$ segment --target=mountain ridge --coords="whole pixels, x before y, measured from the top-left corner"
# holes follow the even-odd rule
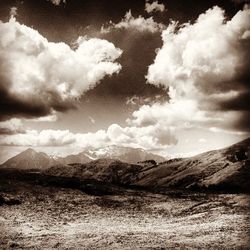
[[[120,147],[112,145],[107,147],[101,148],[94,150],[85,150],[77,154],[73,154],[62,157],[55,157],[49,156],[43,152],[37,152],[33,149],[29,148],[9,159],[0,166],[7,168],[14,168],[27,169],[31,168],[36,169],[42,169],[51,167],[51,166],[60,164],[65,165],[69,164],[78,163],[84,164],[88,162],[102,158],[112,159],[130,163],[134,164],[141,161],[150,160],[154,160],[159,162],[165,160],[165,158],[155,154],[150,153],[143,149],[138,148]],[[41,160],[44,159],[44,162]]]

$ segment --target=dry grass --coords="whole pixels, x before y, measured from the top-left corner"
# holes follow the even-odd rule
[[[14,191],[2,189],[1,195],[13,195],[22,201],[22,205],[12,206],[5,205],[0,207],[0,241],[1,249],[92,249],[198,249],[247,249],[249,243],[248,239],[250,228],[249,195],[213,195],[189,194],[179,198],[169,195],[152,194],[144,192],[127,191],[125,195],[90,196],[76,190],[35,186],[31,188],[27,183],[20,187]]]

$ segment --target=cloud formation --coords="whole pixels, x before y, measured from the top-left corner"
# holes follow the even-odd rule
[[[249,84],[250,76],[249,68],[250,64],[250,9],[246,5],[243,10],[239,11],[231,20],[226,20],[222,9],[218,7],[214,7],[199,16],[195,23],[188,23],[181,25],[175,22],[169,25],[167,29],[162,32],[163,47],[158,50],[153,64],[149,66],[148,73],[146,77],[149,83],[159,86],[164,86],[168,91],[170,101],[162,105],[143,106],[133,114],[134,120],[130,121],[134,124],[151,124],[155,122],[161,122],[170,126],[188,123],[192,126],[196,125],[208,127],[213,126],[228,129],[245,130],[249,131],[250,125],[248,121],[250,106],[249,100],[250,94],[250,88]]]
[[[87,91],[92,88],[103,78],[107,75],[111,75],[120,71],[121,65],[114,62],[117,58],[121,56],[122,51],[106,40],[81,37],[77,40],[77,46],[74,50],[64,43],[56,43],[50,42],[37,31],[16,21],[13,16],[9,21],[5,23],[0,21],[0,99],[1,119],[7,118],[13,116],[41,116],[49,114],[54,110],[61,111],[72,108],[80,97]]]
[[[25,132],[24,128],[23,123],[20,119],[14,118],[11,119],[7,121],[1,122],[0,123],[0,135],[10,135],[22,133],[26,133]]]
[[[10,8],[10,17],[14,17],[18,14],[17,13],[18,8],[14,6]]]
[[[34,130],[26,130],[26,134],[13,134],[2,136],[0,136],[0,146],[21,146],[50,147],[63,146],[67,145],[78,148],[97,148],[111,145],[115,145],[137,147],[148,149],[158,149],[172,144],[176,144],[177,142],[172,130],[166,127],[157,125],[156,126],[140,127],[133,126],[127,127],[122,127],[117,124],[111,124],[107,130],[99,130],[94,133],[73,133],[68,130],[44,130],[40,131]]]
[[[116,24],[111,21],[110,22],[108,26],[109,27],[102,26],[101,32],[104,33],[108,33],[112,31],[114,29],[132,29],[141,32],[148,32],[153,33],[157,32],[162,31],[165,26],[163,24],[155,22],[153,18],[154,17],[147,18],[141,17],[143,16],[134,17],[131,12],[131,10],[129,10],[125,15],[123,19],[120,22]]]
[[[65,5],[66,1],[67,0],[47,0],[49,1],[53,4],[57,6],[58,6],[62,3],[64,3]]]
[[[146,0],[145,6],[145,10],[147,13],[158,12],[163,12],[165,11],[165,7],[164,4],[159,4],[158,1],[155,1],[151,3],[150,4],[149,0]]]

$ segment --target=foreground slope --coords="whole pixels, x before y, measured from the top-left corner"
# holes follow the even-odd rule
[[[224,149],[207,152],[194,157],[179,159],[173,159],[160,164],[155,168],[143,171],[139,174],[138,180],[135,184],[145,187],[160,188],[167,188],[171,187],[178,188],[202,189],[206,188],[213,189],[219,189],[243,191],[250,191],[250,138]]]

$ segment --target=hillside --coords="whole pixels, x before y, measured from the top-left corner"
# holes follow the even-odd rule
[[[103,182],[121,185],[128,185],[132,184],[137,181],[138,175],[143,169],[143,165],[138,165],[126,163],[117,160],[109,159],[100,159],[84,164],[80,164],[60,165],[54,166],[44,171],[45,174],[48,175],[64,177],[71,177],[78,178],[82,180],[92,179]]]
[[[143,162],[139,164],[131,164],[111,159],[100,159],[84,164],[57,165],[44,172],[49,175],[69,177],[73,177],[81,179],[93,179],[104,182],[121,185],[137,186],[153,190],[171,189],[214,190],[239,191],[249,192],[250,182],[250,162],[249,158],[250,152],[250,139],[241,142],[224,149],[211,151],[190,158],[176,159],[169,160],[156,165],[149,161]]]
[[[139,174],[138,180],[135,184],[143,187],[160,188],[173,188],[210,189],[223,189],[250,191],[250,138],[224,149],[211,151],[193,157],[180,159],[175,159],[164,162],[160,164],[155,168],[143,171]]]

